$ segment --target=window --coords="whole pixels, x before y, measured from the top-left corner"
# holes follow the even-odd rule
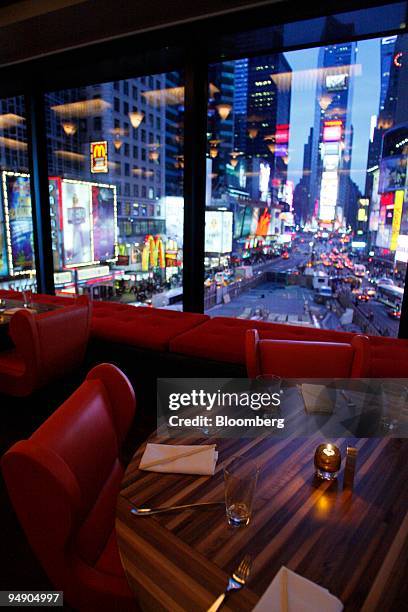
[[[171,120],[183,126],[183,105],[179,99],[171,100],[152,90],[150,98],[142,95],[145,90],[139,77],[106,85],[91,85],[79,88],[46,93],[47,141],[51,211],[55,220],[54,251],[55,284],[57,292],[79,293],[90,292],[102,274],[113,286],[119,272],[111,270],[118,255],[127,255],[134,266],[138,280],[129,290],[126,302],[154,301],[154,296],[146,296],[141,289],[144,280],[154,278],[157,293],[162,293],[180,286],[179,301],[182,295],[183,233],[183,177],[181,172],[165,173],[166,159],[172,166],[176,155],[182,155],[181,145],[170,149],[150,147],[152,143],[165,142],[170,126],[165,120],[167,107],[171,108]],[[146,221],[152,210],[145,200],[154,198],[156,184],[160,188],[162,208],[167,214],[160,225],[149,227]],[[161,88],[174,87],[174,74],[180,87],[184,85],[178,73],[160,75]],[[148,144],[146,128],[148,118],[159,112],[163,118],[161,124],[151,123]],[[130,92],[137,98],[137,110],[124,99]],[[150,167],[138,167],[134,160],[140,154]],[[121,191],[126,201],[118,205],[117,199]],[[140,196],[145,199],[144,204],[129,200]],[[146,218],[141,227],[136,231],[137,219]],[[142,117],[133,116],[140,108],[144,108]],[[153,149],[159,152],[153,161],[150,156]],[[160,100],[153,114],[155,96]]]
[[[408,50],[408,34],[399,34],[285,52],[279,50],[209,65],[208,135],[205,252],[205,309],[207,313],[306,326],[392,336],[397,336],[408,256],[408,194],[407,190],[408,110],[405,93],[408,82],[402,59]]]
[[[23,95],[12,98],[0,100],[0,133],[0,165],[1,169],[0,202],[0,288],[30,289],[35,290],[35,262],[32,211],[30,192],[30,178],[28,164],[28,147],[26,129],[26,115]],[[51,220],[53,224],[52,232],[55,228],[55,220]]]

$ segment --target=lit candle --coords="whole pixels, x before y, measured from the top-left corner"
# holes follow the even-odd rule
[[[320,478],[326,480],[332,480],[337,477],[341,464],[341,454],[339,449],[334,445],[329,443],[327,444],[322,444],[317,447],[314,458],[314,462],[316,469],[316,475]]]

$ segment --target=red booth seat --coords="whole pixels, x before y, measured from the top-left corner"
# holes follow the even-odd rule
[[[379,336],[370,336],[370,376],[377,378],[408,378],[408,340],[404,339],[398,339],[386,338]]]
[[[171,341],[170,346],[171,351],[214,360],[241,364],[245,364],[245,338],[247,329],[258,329],[261,338],[303,340],[349,342],[354,335],[346,332],[334,332],[323,330],[256,321],[238,319],[227,317],[215,317],[204,324],[177,337]]]
[[[167,351],[171,340],[178,335],[198,326],[209,319],[208,315],[181,312],[163,309],[144,307],[137,307],[114,303],[104,302],[94,302],[94,306],[92,322],[92,336],[97,339],[161,351]]]

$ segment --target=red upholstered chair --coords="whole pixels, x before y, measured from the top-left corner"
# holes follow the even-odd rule
[[[84,358],[90,331],[91,317],[91,303],[87,297],[80,297],[71,305],[58,309],[38,314],[22,309],[16,312],[11,318],[9,332],[14,345],[13,349],[0,352],[0,393],[16,396],[25,396],[70,372],[80,366]]]
[[[285,340],[260,339],[257,329],[252,329],[246,331],[246,355],[247,373],[249,378],[255,378],[259,375],[277,375],[283,378],[361,378],[369,375],[369,341],[366,336],[358,335],[354,336],[350,343]]]
[[[91,370],[85,381],[75,392],[29,439],[17,443],[2,457],[1,466],[12,503],[31,546],[46,572],[55,589],[64,591],[65,600],[74,608],[80,611],[97,610],[122,611],[138,609],[123,572],[116,543],[114,524],[117,497],[124,471],[119,459],[120,448],[128,431],[135,412],[135,398],[133,389],[125,375],[112,364],[101,364]]]

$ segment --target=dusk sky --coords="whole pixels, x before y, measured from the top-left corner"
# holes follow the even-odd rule
[[[362,191],[364,190],[371,116],[378,113],[380,90],[380,38],[358,42],[357,61],[361,66],[361,76],[354,77],[354,91],[352,107],[352,123],[354,127],[354,133],[352,157],[351,177],[358,185]],[[310,128],[314,122],[316,83],[312,81],[309,88],[305,90],[296,85],[296,75],[293,82],[291,102],[289,179],[294,181],[296,185],[302,175],[303,161],[303,148],[307,140]],[[314,48],[284,53],[286,58],[294,71],[316,69],[318,57],[318,48]]]

